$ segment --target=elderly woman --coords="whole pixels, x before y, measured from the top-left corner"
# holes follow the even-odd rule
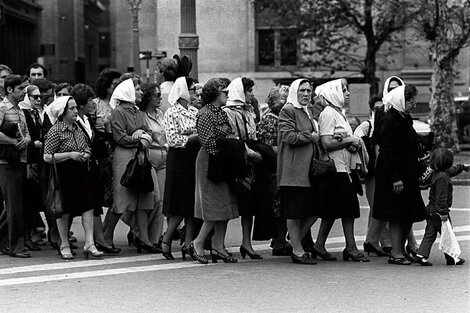
[[[63,216],[57,219],[57,225],[61,241],[59,252],[62,259],[68,260],[73,258],[68,239],[69,229],[69,215],[76,216],[81,215],[86,240],[83,252],[85,258],[91,257],[102,257],[103,253],[97,250],[94,244],[93,231],[93,205],[91,197],[87,196],[91,193],[91,186],[87,171],[88,161],[90,157],[90,150],[86,136],[79,128],[76,123],[78,115],[77,106],[75,100],[69,96],[57,98],[46,110],[47,113],[53,125],[47,134],[45,139],[44,150],[44,161],[50,164],[57,163],[57,174],[59,179],[63,203]]]
[[[152,141],[148,151],[148,158],[153,167],[152,176],[154,184],[153,201],[153,210],[148,212],[148,225],[147,236],[154,246],[158,246],[158,241],[163,232],[164,217],[162,212],[163,206],[163,199],[166,169],[167,147],[164,126],[164,117],[162,112],[159,108],[161,104],[161,94],[157,85],[153,83],[144,83],[141,88],[143,93],[142,99],[138,106],[141,111],[145,113],[145,119],[151,130],[152,134]]]
[[[225,111],[228,117],[229,123],[232,129],[232,136],[249,143],[257,140],[256,133],[256,129],[255,114],[253,108],[250,103],[253,96],[254,81],[245,77],[238,77],[231,82],[228,87],[228,98],[227,103],[223,110]],[[240,252],[244,258],[247,254],[252,259],[263,259],[260,255],[255,252],[252,246],[252,238],[253,218],[255,214],[255,209],[254,204],[255,194],[250,190],[243,190],[241,189],[237,191],[237,201],[239,212],[241,217],[242,233],[242,243],[240,247]],[[247,149],[252,173],[254,170],[254,162],[261,162],[261,155],[248,147]],[[252,174],[251,180],[254,179]]]
[[[268,107],[268,111],[264,114],[259,126],[257,137],[263,143],[272,146],[275,151],[277,151],[279,113],[286,101],[282,93],[288,92],[288,86],[275,87],[271,88],[266,100]],[[266,169],[261,172],[267,179],[270,198],[269,207],[273,210],[276,222],[276,230],[277,236],[271,240],[272,254],[276,256],[290,256],[292,253],[292,247],[287,243],[286,239],[287,231],[286,220],[280,211],[279,188],[277,185],[277,179],[276,172]]]
[[[389,108],[382,120],[381,127],[379,131],[379,141],[380,151],[377,162],[376,173],[376,190],[374,202],[373,217],[379,220],[389,222],[392,248],[391,255],[387,263],[399,265],[408,265],[412,263],[406,258],[405,243],[413,223],[425,220],[425,207],[422,199],[418,181],[418,164],[417,135],[412,126],[413,121],[410,114],[416,104],[417,89],[412,84],[395,88],[383,98],[384,105]]]
[[[139,110],[135,105],[142,99],[141,82],[140,77],[134,74],[122,74],[120,82],[115,89],[110,100],[111,107],[116,108],[112,111],[111,120],[111,126],[114,140],[117,144],[113,157],[113,168],[114,204],[112,210],[108,210],[107,222],[105,228],[105,235],[112,241],[114,230],[119,219],[126,211],[134,212],[137,225],[141,234],[146,234],[148,226],[148,211],[153,209],[153,195],[151,192],[147,193],[141,193],[122,186],[120,182],[129,161],[135,157],[136,151],[139,146],[142,148],[138,156],[141,161],[151,142],[151,130],[146,122],[144,113]],[[140,240],[135,242],[139,253],[142,249],[151,252],[158,252],[158,250],[149,239],[145,235],[141,235]]]
[[[327,179],[327,187],[325,191],[327,199],[327,204],[320,214],[322,221],[313,251],[318,256],[326,260],[336,260],[325,250],[325,242],[336,218],[341,218],[346,243],[346,247],[343,251],[343,261],[352,260],[356,262],[366,262],[370,261],[357,249],[354,234],[354,220],[360,216],[358,199],[350,176],[351,170],[351,153],[356,153],[361,146],[360,138],[354,136],[350,124],[342,112],[343,107],[349,104],[350,93],[345,79],[336,79],[317,87],[316,93],[322,100],[328,104],[321,113],[319,119],[319,125],[321,141],[330,158],[334,161],[337,173]]]
[[[316,264],[315,260],[309,253],[305,252],[301,241],[316,220],[317,213],[315,207],[316,190],[309,180],[309,167],[314,151],[314,147],[319,140],[318,131],[313,120],[313,112],[310,103],[312,88],[307,79],[297,79],[290,86],[287,102],[280,111],[278,128],[279,132],[277,147],[278,152],[277,163],[277,180],[280,187],[280,206],[281,212],[287,220],[287,226],[293,251],[291,257],[293,263],[304,264]]]
[[[200,232],[190,247],[190,252],[195,260],[203,264],[209,263],[204,254],[204,243],[211,230],[214,229],[214,235],[211,240],[212,246],[211,253],[212,261],[216,263],[219,258],[226,263],[234,263],[238,261],[225,250],[224,242],[228,221],[238,217],[238,213],[235,193],[228,179],[215,180],[208,177],[210,159],[220,157],[221,153],[218,142],[231,136],[231,130],[226,113],[221,108],[227,102],[227,91],[224,82],[219,79],[211,79],[203,86],[202,97],[204,106],[199,113],[196,125],[202,147],[199,152],[196,162],[196,182],[195,217],[204,220]],[[240,142],[244,159],[245,148]]]
[[[196,160],[200,147],[198,136],[196,130],[196,118],[198,110],[189,104],[196,99],[195,93],[194,80],[188,77],[180,77],[175,82],[170,92],[168,99],[171,107],[166,111],[164,118],[164,124],[166,136],[169,147],[167,162],[166,179],[165,183],[163,211],[168,220],[168,227],[162,239],[162,246],[163,256],[169,260],[174,260],[171,250],[171,242],[174,231],[184,218],[185,224],[185,241],[181,251],[184,259],[189,247],[190,242],[194,239],[195,235],[194,202],[195,182],[195,166]]]

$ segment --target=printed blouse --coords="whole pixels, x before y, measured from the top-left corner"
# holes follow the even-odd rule
[[[85,150],[89,148],[88,141],[85,134],[79,127],[76,123],[70,124],[61,121],[57,121],[51,128],[48,132],[45,138],[44,154],[49,154],[69,152],[80,152]]]
[[[190,135],[195,133],[196,121],[198,112],[197,108],[190,105],[189,104],[186,110],[181,104],[177,103],[171,106],[166,112],[164,116],[164,124],[167,140],[169,147],[185,147],[189,136]]]
[[[197,119],[196,127],[199,138],[201,144],[206,150],[209,154],[216,155],[219,151],[217,147],[216,140],[229,137],[232,131],[228,121],[227,115],[222,109],[218,108],[211,104],[208,104],[200,110]]]

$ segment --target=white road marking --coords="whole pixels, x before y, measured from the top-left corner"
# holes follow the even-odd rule
[[[111,269],[95,271],[90,271],[73,273],[59,274],[40,276],[34,276],[18,278],[15,278],[0,280],[0,286],[10,286],[24,284],[40,283],[52,281],[76,279],[105,276],[144,272],[165,270],[197,267],[206,265],[193,262],[190,263],[186,262],[181,262],[177,263],[171,263],[158,265],[154,265],[138,267],[134,267]]]

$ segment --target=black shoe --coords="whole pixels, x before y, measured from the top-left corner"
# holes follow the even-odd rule
[[[292,248],[290,245],[286,245],[286,246],[279,248],[273,248],[272,251],[272,255],[275,256],[290,256],[292,253]]]
[[[135,245],[135,237],[132,231],[129,231],[127,235],[128,246]]]
[[[412,256],[412,257],[416,257],[417,253],[417,251],[412,249],[410,246],[406,246],[406,252]]]
[[[226,263],[236,263],[239,261],[233,257],[232,256],[223,254],[218,251],[214,249],[212,249],[211,252],[212,263],[217,263],[218,258],[219,259]],[[215,250],[215,254],[213,253]]]
[[[19,258],[31,258],[31,255],[29,253],[25,252],[18,252],[16,253],[12,253],[11,252],[10,257]]]
[[[368,260],[362,253],[359,253],[355,255],[349,252],[348,250],[344,249],[343,252],[343,261],[347,261],[351,260],[355,262],[369,262],[369,258]]]
[[[313,247],[311,252],[313,256],[317,256],[324,260],[329,261],[337,261],[337,259],[336,257],[332,257],[330,253],[327,252],[323,253],[317,250]]]
[[[390,256],[388,262],[389,264],[400,265],[411,265],[412,263],[404,257],[396,257]]]
[[[261,255],[254,253],[250,253],[242,244],[240,247],[240,252],[243,259],[245,259],[246,255],[248,255],[250,259],[263,259]]]
[[[161,249],[163,257],[168,260],[173,260],[175,259],[171,252],[171,244],[163,241],[162,239],[161,244],[162,249]],[[163,249],[163,246],[165,246],[169,247],[169,251],[167,252],[166,253]]]
[[[153,245],[148,245],[144,243],[139,239],[140,240],[135,240],[135,242],[137,249],[137,253],[142,253],[142,249],[150,253],[160,253],[161,251],[159,248]]]
[[[181,248],[182,258],[182,260],[186,260],[186,254],[187,254],[194,260],[196,260],[194,255],[194,251],[195,250],[191,249],[191,245],[189,248],[184,247],[186,246],[184,244]]]
[[[391,254],[392,250],[392,248],[390,247],[381,247],[381,248],[383,252],[388,254],[389,255]]]
[[[69,243],[70,249],[74,249],[74,250],[79,248],[74,244],[70,242]]]
[[[432,266],[433,264],[427,260],[427,258],[420,256],[416,255],[418,256],[415,256],[413,260],[414,262],[419,264],[423,266]]]
[[[189,250],[193,251],[193,253],[195,260],[202,264],[207,264],[209,263],[205,255],[201,255],[197,254],[196,249],[195,251],[194,245],[195,244],[191,243],[189,249]]]
[[[455,263],[454,259],[447,259],[446,262],[447,265],[461,265],[465,263],[465,259],[462,258],[461,257],[457,263]]]
[[[291,257],[292,263],[299,264],[306,264],[313,265],[317,264],[316,260],[310,257],[309,253],[305,253],[300,257],[293,253],[292,252]]]
[[[97,242],[95,242],[95,247],[100,251],[111,254],[118,254],[121,250],[120,248],[116,248],[112,246],[108,246],[110,247],[101,244]]]
[[[5,246],[0,246],[0,254],[5,255],[9,255],[9,248]]]
[[[389,254],[384,252],[379,246],[379,248],[375,247],[372,243],[368,242],[364,242],[363,245],[364,251],[368,253],[369,256],[371,252],[372,253],[375,253],[378,257],[389,256]]]

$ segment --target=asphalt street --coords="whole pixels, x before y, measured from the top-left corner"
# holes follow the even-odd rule
[[[50,248],[34,253],[32,259],[14,259],[7,256],[0,256],[0,312],[233,312],[470,312],[470,186],[454,186],[454,202],[451,214],[455,232],[462,248],[462,256],[469,261],[463,266],[447,266],[437,243],[433,247],[430,260],[435,266],[426,268],[416,264],[409,266],[396,266],[387,264],[387,258],[370,256],[370,263],[343,262],[341,256],[344,243],[340,221],[336,221],[327,244],[327,249],[340,260],[335,262],[319,261],[317,265],[293,265],[288,257],[271,257],[268,242],[256,242],[255,248],[263,255],[264,261],[242,260],[238,252],[240,241],[240,220],[230,221],[226,243],[239,259],[239,263],[201,265],[193,261],[181,261],[181,253],[175,252],[176,261],[166,261],[161,255],[137,254],[135,248],[127,246],[126,238],[127,228],[120,222],[114,242],[124,250],[117,256],[108,256],[101,260],[85,260],[79,253],[74,261],[65,262]],[[362,249],[369,209],[365,197],[360,197],[361,218],[357,220],[355,228],[357,244]],[[79,240],[79,247],[83,246],[83,232],[78,217],[74,222],[73,229]],[[425,225],[424,221],[414,225],[416,237],[421,240]],[[319,222],[311,230],[315,238]],[[174,251],[178,251],[178,241],[173,241]],[[427,193],[423,191],[423,197],[427,203]]]

